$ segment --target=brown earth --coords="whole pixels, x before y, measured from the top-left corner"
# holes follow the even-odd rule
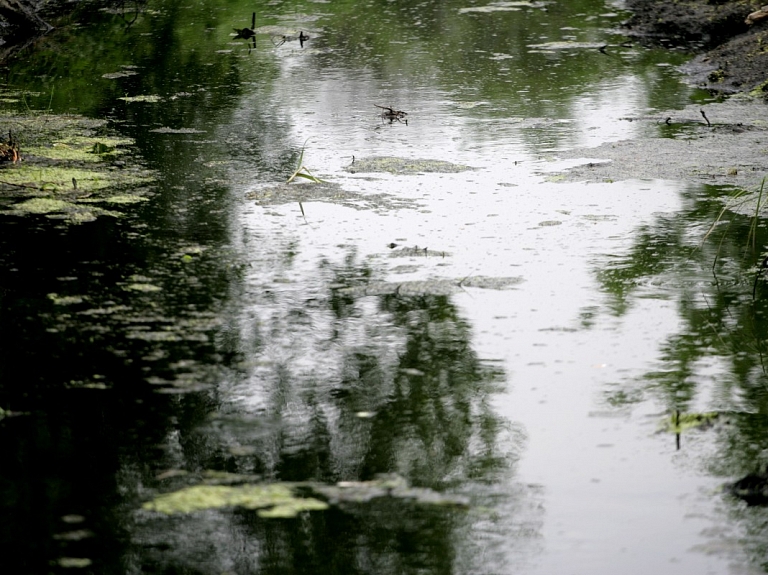
[[[767,0],[626,0],[626,6],[634,13],[626,25],[629,34],[641,42],[697,54],[684,68],[693,84],[709,89],[713,94],[736,94],[731,97],[705,104],[692,104],[681,110],[661,111],[649,116],[622,119],[656,126],[657,130],[644,130],[632,139],[606,143],[598,147],[574,149],[560,154],[559,159],[591,159],[574,167],[543,171],[555,181],[615,182],[630,179],[661,179],[700,184],[716,184],[730,189],[758,191],[765,184],[768,161],[768,117],[765,112],[768,99],[768,7],[763,20],[748,25],[745,20]],[[742,196],[739,204],[729,204],[730,209],[754,215],[759,194]]]
[[[768,17],[751,24],[746,22],[748,16],[760,9],[767,0],[628,0],[625,6],[634,13],[626,25],[629,33],[642,41],[693,52],[698,55],[683,69],[688,73],[692,83],[716,93],[727,94],[757,90],[760,94],[768,97]]]

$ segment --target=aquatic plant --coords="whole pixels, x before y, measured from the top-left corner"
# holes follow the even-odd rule
[[[306,146],[306,144],[310,139],[305,140],[298,158],[295,170],[287,180],[286,183],[291,183],[295,178],[299,177],[304,178],[313,183],[323,183],[324,181],[313,175],[307,167],[303,165],[303,158]]]
[[[755,205],[748,235],[746,249],[752,248],[753,252],[756,251],[756,244],[757,222],[760,214],[760,210],[765,206],[763,197],[766,180],[765,176],[761,183],[759,190],[755,193],[745,190],[740,190],[732,195],[726,205],[722,208],[712,224],[703,237],[701,243],[703,244],[705,240],[709,237],[721,221],[726,211],[735,209],[746,205],[755,200]],[[720,241],[713,263],[713,269],[715,268],[723,242],[730,227],[730,222]]]

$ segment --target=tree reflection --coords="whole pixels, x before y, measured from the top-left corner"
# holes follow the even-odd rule
[[[754,418],[753,414],[768,414],[768,325],[765,321],[768,311],[768,289],[763,277],[755,282],[756,266],[764,256],[751,249],[752,218],[729,212],[722,226],[702,240],[706,226],[717,220],[723,202],[723,190],[712,187],[704,189],[705,194],[692,193],[683,212],[658,218],[654,223],[638,230],[627,255],[614,258],[596,274],[610,300],[609,306],[615,315],[626,314],[638,297],[652,295],[655,291],[647,286],[659,286],[667,297],[675,297],[681,328],[661,342],[657,367],[645,375],[651,392],[660,398],[670,411],[689,409],[700,401],[703,383],[712,380],[706,371],[711,370],[713,358],[719,370],[711,400],[715,409],[729,413],[729,445],[718,455],[727,465],[714,465],[727,473],[754,470],[755,455],[768,447],[768,429],[764,417]],[[764,239],[759,232],[757,246]],[[690,230],[704,230],[695,234]]]
[[[366,296],[364,286],[377,274],[350,255],[341,266],[324,261],[317,270],[323,278],[323,295],[317,294],[317,285],[276,292],[261,301],[257,314],[262,317],[258,350],[247,362],[258,367],[241,373],[242,383],[220,392],[220,411],[211,423],[183,434],[200,440],[182,440],[183,461],[166,462],[187,469],[220,469],[241,473],[259,473],[268,481],[366,481],[384,473],[397,473],[415,486],[473,495],[476,504],[483,501],[482,488],[510,470],[519,438],[509,441],[509,426],[489,407],[492,393],[504,373],[483,363],[472,349],[470,328],[448,296],[429,294],[399,296],[395,285],[389,294]],[[218,533],[219,545],[206,559],[199,573],[238,564],[237,572],[284,573],[453,573],[458,552],[468,552],[471,528],[479,519],[466,511],[389,496],[362,502],[345,501],[325,512],[315,512],[292,519],[261,519],[255,512],[243,510],[191,516],[180,523],[139,515],[138,538],[173,547],[163,558],[147,548],[139,554],[146,565],[192,566],[201,538],[177,539],[178,530]],[[238,535],[223,536],[221,521]],[[290,267],[293,261],[285,257],[282,265]]]

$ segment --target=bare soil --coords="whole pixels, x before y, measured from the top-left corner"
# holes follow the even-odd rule
[[[726,94],[757,91],[761,95],[768,95],[764,90],[768,76],[768,18],[751,25],[746,23],[747,16],[766,4],[764,0],[637,0],[627,0],[626,5],[634,14],[626,24],[630,34],[647,43],[654,43],[698,54],[684,69],[689,75],[691,82],[714,93]]]
[[[607,143],[594,148],[574,149],[560,155],[560,159],[593,159],[557,173],[545,169],[555,181],[610,182],[631,179],[666,179],[693,183],[722,185],[741,190],[756,190],[762,185],[768,164],[768,116],[765,111],[768,100],[768,18],[749,26],[745,21],[748,15],[758,10],[766,0],[627,0],[627,7],[635,13],[626,25],[631,35],[642,41],[697,54],[684,68],[691,82],[717,95],[732,95],[723,101],[704,105],[691,105],[682,110],[672,110],[645,117],[625,118],[621,121],[651,123],[656,129],[644,130],[634,139]]]

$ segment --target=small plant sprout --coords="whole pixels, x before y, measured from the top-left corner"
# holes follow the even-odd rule
[[[323,181],[312,174],[308,168],[303,165],[303,158],[306,145],[308,138],[303,145],[297,161],[296,169],[287,180],[286,183],[291,183],[296,177],[304,178],[313,183],[323,183]]]

